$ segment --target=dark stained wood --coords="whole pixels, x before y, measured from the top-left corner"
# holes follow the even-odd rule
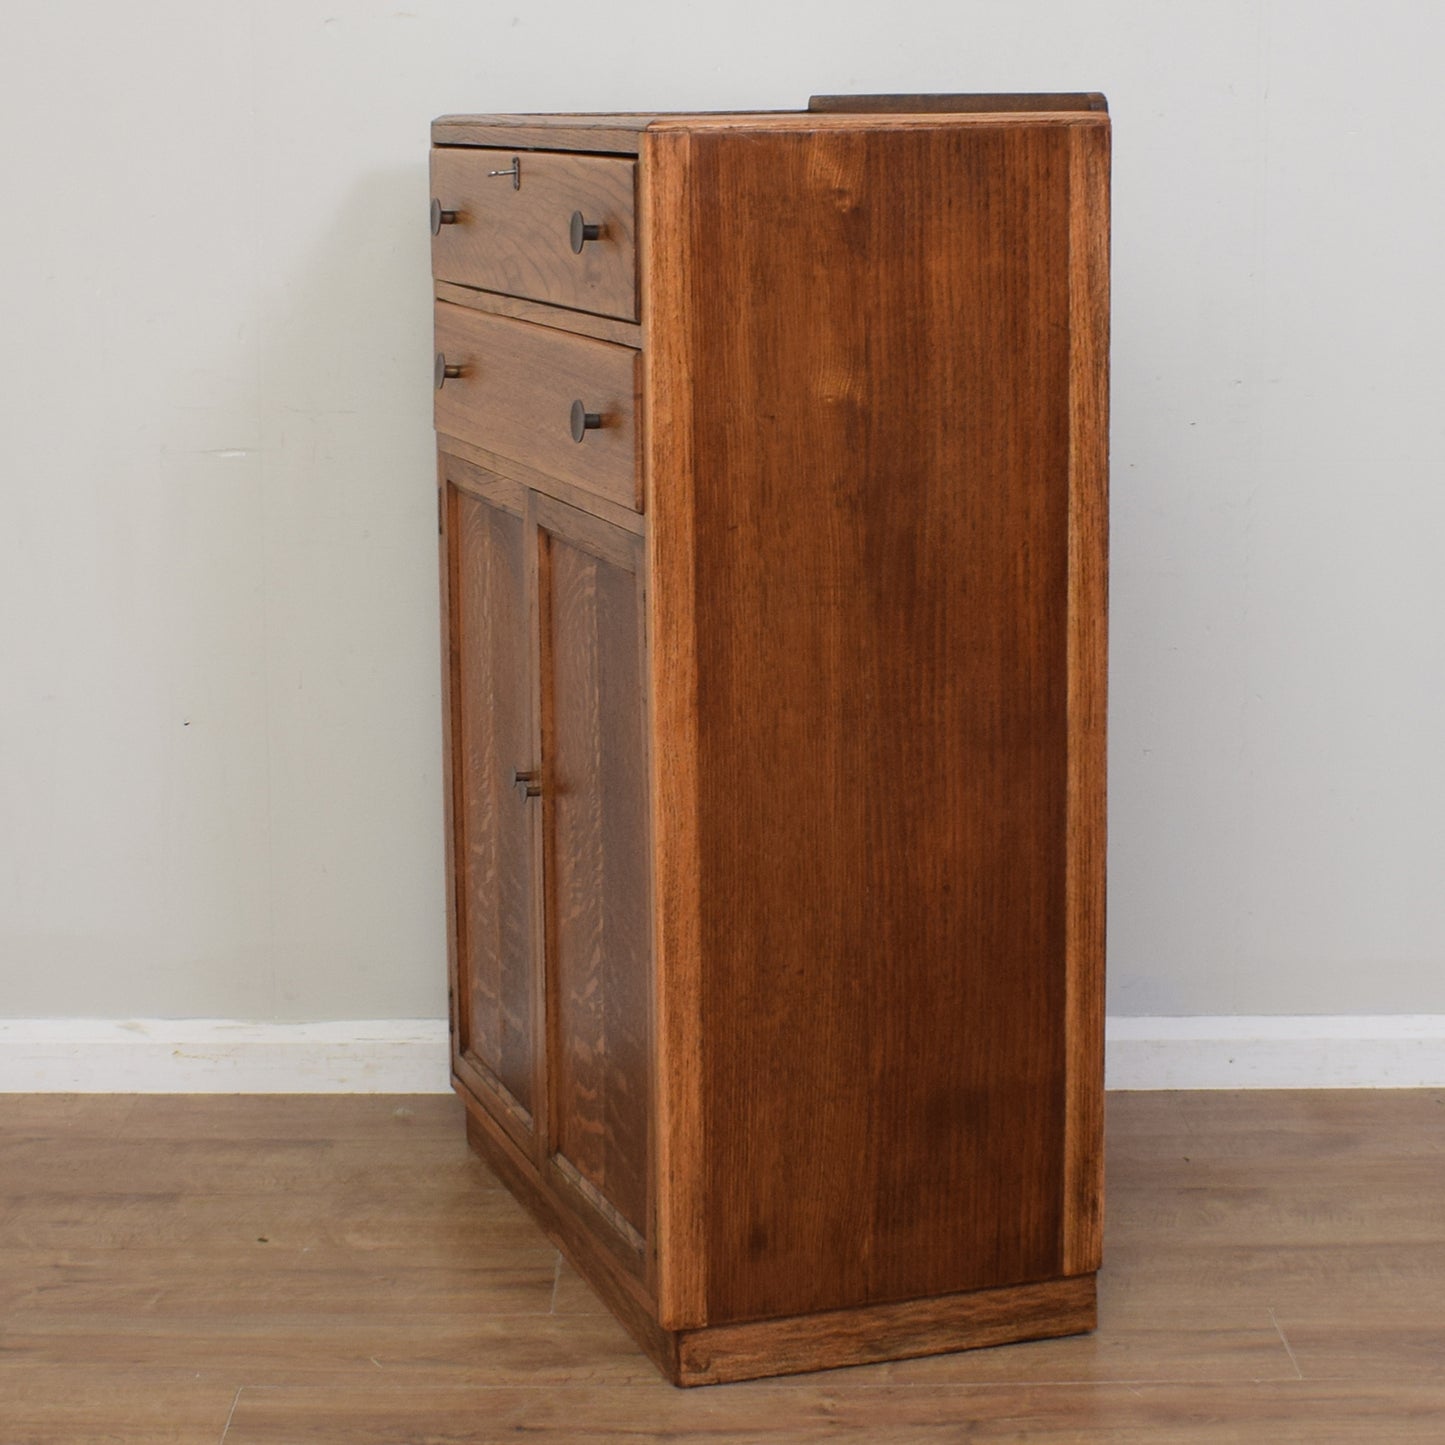
[[[438,432],[456,436],[621,504],[641,511],[636,426],[638,353],[632,349],[442,302],[435,303],[435,349],[464,372],[435,391],[435,422]],[[604,425],[575,443],[569,427],[573,400],[604,417]]]
[[[526,1129],[534,1108],[536,1021],[533,1004],[532,846],[535,809],[513,783],[513,770],[534,767],[528,661],[527,539],[522,515],[449,483],[446,501],[449,544],[450,690],[452,705],[454,854],[457,865],[458,908],[456,921],[458,984],[454,1065],[462,1075],[476,1070],[493,1092],[499,1084]]]
[[[1088,1332],[1096,1325],[1095,1283],[1092,1274],[1069,1279],[746,1324],[727,1325],[679,1334],[677,1345],[677,1383],[688,1385],[710,1384],[887,1360],[922,1353],[939,1353]]]
[[[1020,113],[1030,119],[1081,111],[1107,111],[1107,101],[1100,93],[1022,93],[993,95],[815,96],[806,110],[600,114],[461,115],[440,117],[432,123],[432,140],[435,147],[489,146],[509,149],[638,155],[643,147],[643,134],[671,126],[692,130],[714,125],[762,128],[816,128],[837,119],[852,121],[864,117],[882,124],[904,116],[948,115],[953,121],[1002,119]]]
[[[553,1149],[644,1239],[649,1217],[648,1121],[651,1111],[650,930],[643,649],[637,570],[642,552],[637,539],[554,503],[544,514],[540,558],[542,747],[547,766],[544,802],[547,892]]]
[[[692,193],[689,186],[691,137],[682,131],[648,138],[647,182],[639,195],[639,236],[648,264],[643,273],[647,415],[644,480],[649,497],[665,491],[668,504],[648,518],[645,595],[650,682],[648,689],[652,818],[654,869],[654,1018],[659,1043],[654,1095],[654,1146],[658,1181],[655,1229],[658,1319],[671,1330],[707,1322],[706,1182],[703,1139],[700,899],[702,885],[698,833],[698,658],[694,647],[696,587],[693,493],[677,483],[693,472],[691,429],[693,312],[682,300],[707,279],[689,271]]]
[[[1108,112],[1107,100],[1102,93],[1010,93],[934,94],[925,93],[906,95],[823,95],[810,97],[808,108],[810,112],[858,114],[914,113],[989,113],[1063,111]]]
[[[692,1138],[705,1180],[708,1324],[837,1308],[1058,1277],[1063,1271],[1063,1099],[1068,1008],[1065,937],[1069,613],[1071,132],[1101,116],[1064,125],[974,124],[764,132],[702,126],[689,136],[685,177],[672,195],[650,194],[650,237],[670,204],[684,249],[669,294],[651,277],[649,344],[674,324],[673,364],[710,384],[649,414],[649,445],[691,464],[672,491],[691,496],[692,609],[675,623],[666,598],[653,603],[659,657],[696,648],[701,1117],[669,1124]],[[652,524],[663,530],[673,493],[654,482]]]
[[[457,217],[432,235],[433,274],[437,279],[627,320],[637,318],[637,273],[635,243],[635,162],[621,158],[535,153],[520,157],[508,150],[436,148],[431,153],[431,195]],[[574,253],[570,241],[570,221],[576,210],[603,232]],[[516,159],[520,185],[490,172],[510,169]]]
[[[696,135],[727,132],[735,136],[780,136],[792,134],[824,134],[829,132],[885,134],[908,131],[1026,130],[1031,132],[1107,122],[1107,116],[1074,111],[931,113],[923,112],[859,114],[821,112],[745,113],[720,113],[689,116],[659,115],[644,133],[643,148],[657,135],[681,131]]]
[[[638,348],[641,344],[642,334],[638,323],[564,310],[537,302],[438,280],[433,286],[436,299],[573,333]]]

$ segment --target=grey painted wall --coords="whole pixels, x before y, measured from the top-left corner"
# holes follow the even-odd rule
[[[212,1016],[275,1019],[437,1016],[444,1002],[425,157],[429,117],[450,110],[795,107],[812,91],[1105,89],[1116,120],[1110,1003],[1114,1013],[1445,1012],[1445,575],[1445,407],[1441,407],[1445,180],[1427,107],[1445,38],[1445,10],[1406,3],[1093,3],[1071,0],[737,3],[705,10],[664,0],[489,6],[463,0],[378,3],[11,0],[0,77],[0,397],[0,1016]]]

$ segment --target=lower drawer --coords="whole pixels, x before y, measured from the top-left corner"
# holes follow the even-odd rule
[[[435,429],[636,510],[642,511],[637,424],[640,352],[625,347],[439,301],[435,307],[436,371]]]

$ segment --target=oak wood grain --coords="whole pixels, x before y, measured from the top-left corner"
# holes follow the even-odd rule
[[[1098,1270],[1102,1251],[1106,849],[1107,569],[1108,565],[1109,129],[1095,126],[1069,131],[1068,381],[1066,707],[1068,722],[1064,840],[1065,1095],[1061,1256],[1065,1273]]]
[[[833,1312],[825,1311],[799,1317],[729,1325],[682,1333],[678,1339],[678,1380],[685,1384],[703,1384],[812,1371],[825,1364],[829,1368],[1088,1332],[1096,1321],[1094,1277],[1081,1275],[1070,1279]]]
[[[1111,1203],[1097,1333],[683,1394],[661,1385],[651,1364],[464,1142],[460,1101],[446,1096],[6,1096],[0,1109],[0,1438],[49,1442],[215,1440],[235,1404],[228,1440],[380,1440],[501,1438],[667,1440],[686,1445],[722,1439],[957,1439],[959,1432],[1068,1441],[1436,1440],[1443,1402],[1438,1365],[1445,1270],[1445,1090],[1112,1094],[1107,1112]]]
[[[533,1086],[537,1022],[533,1007],[533,901],[532,836],[535,810],[513,781],[515,770],[534,768],[528,658],[527,536],[522,517],[496,501],[450,486],[448,496],[450,655],[450,693],[453,700],[455,856],[457,860],[458,1069],[474,1068],[518,1106],[520,1126],[529,1130],[535,1105]]]
[[[479,470],[503,477],[533,492],[595,515],[617,528],[639,534],[645,531],[645,519],[631,506],[609,501],[593,492],[460,438],[439,433],[437,437],[439,451],[467,462]]]
[[[1087,1445],[1231,1445],[1253,1439],[1300,1445],[1345,1441],[1438,1443],[1445,1389],[1439,1382],[1399,1385],[1290,1381],[1220,1385],[1174,1384],[1059,1385],[1035,1392],[1024,1386],[958,1386],[931,1392],[901,1385],[838,1395],[817,1384],[802,1390],[774,1384],[699,1406],[695,1394],[639,1398],[639,1391],[604,1387],[558,1392],[512,1389],[397,1390],[375,1385],[353,1391],[243,1391],[225,1445],[294,1445],[335,1440],[340,1425],[349,1445],[393,1445],[396,1440],[423,1439],[430,1445],[475,1445],[525,1436],[530,1441],[632,1445],[649,1439],[691,1445],[723,1440],[735,1445],[853,1441],[879,1445],[953,1445],[956,1441],[1047,1442]]]
[[[648,181],[639,195],[639,223],[643,249],[644,379],[648,420],[644,458],[644,487],[650,499],[665,493],[666,506],[648,511],[645,599],[649,670],[647,694],[651,777],[653,856],[653,1008],[659,1044],[655,1088],[657,1301],[660,1321],[669,1330],[701,1325],[707,1321],[706,1174],[706,1122],[703,1108],[700,920],[702,879],[698,831],[699,731],[694,504],[692,489],[677,483],[693,474],[691,363],[694,317],[685,299],[706,279],[689,271],[693,197],[690,182],[691,137],[684,131],[648,137],[645,160]]]
[[[435,422],[438,432],[467,440],[500,456],[510,458],[622,505],[641,510],[637,449],[637,352],[628,348],[442,302],[435,303],[436,350],[463,371],[435,392]],[[604,419],[600,429],[588,431],[580,445],[570,435],[570,414],[575,399]]]
[[[1094,92],[1076,93],[994,93],[866,95],[819,95],[809,98],[809,112],[857,114],[902,113],[984,113],[1058,111],[1108,111],[1107,101],[1103,94]]]
[[[488,1118],[472,1121],[508,1176],[617,1303],[619,1269],[631,1328],[672,1378],[711,1379],[970,1343],[960,1321],[1002,1290],[1088,1288],[1101,1246],[1108,120],[1099,95],[816,99],[814,111],[684,116],[444,118],[434,136],[526,150],[524,174],[635,178],[641,328],[521,297],[560,298],[569,262],[535,246],[526,202],[509,212],[521,261],[465,293],[450,281],[469,211],[439,241],[437,338],[461,372],[437,398],[443,444],[520,489],[533,610],[529,687],[547,792],[532,925],[548,964],[532,974],[534,1013],[548,1015],[533,1097],[549,1101],[526,1168]],[[550,427],[559,373],[610,356],[631,366],[626,417],[571,450]],[[433,159],[464,191],[497,156],[444,144]],[[728,1339],[728,1363],[681,1363],[680,1347]],[[637,163],[547,153],[563,145],[604,152],[621,137]],[[891,1333],[877,1310],[914,1321]]]
[[[75,1445],[79,1442],[102,1442],[106,1445],[189,1445],[220,1440],[231,1417],[237,1393],[224,1379],[187,1377],[171,1370],[138,1377],[128,1369],[84,1364],[46,1367],[0,1364],[0,1437],[10,1445]]]
[[[543,521],[540,553],[542,750],[547,762],[545,793],[548,942],[549,1050],[554,1081],[551,1094],[554,1149],[645,1239],[649,1225],[648,1121],[651,1110],[651,966],[642,638],[637,574],[642,552],[637,538],[555,505]]]
[[[433,274],[437,279],[631,321],[637,318],[637,266],[635,242],[635,164],[627,159],[532,152],[523,158],[505,150],[438,148],[431,155],[431,194],[456,219],[439,227],[432,237]],[[600,227],[601,234],[573,252],[569,226],[574,212],[580,212],[585,222]],[[491,172],[511,170],[515,160],[520,184]]]
[[[643,340],[640,324],[558,308],[546,304],[444,281],[435,281],[433,290],[436,299],[565,331],[639,348]]]
[[[695,650],[698,909],[699,998],[673,1009],[700,1008],[700,1119],[669,1122],[705,1178],[706,1323],[747,1320],[1055,1277],[1063,1271],[1063,1094],[1068,1015],[1065,947],[1070,479],[1071,124],[905,122],[868,131],[820,116],[818,129],[704,121],[689,133],[682,185],[648,194],[649,238],[668,230],[684,249],[674,266],[651,274],[649,345],[664,344],[681,375],[712,379],[678,407],[650,363],[649,448],[690,468],[670,491],[656,482],[650,504],[660,534],[678,495],[690,498],[675,535],[691,547],[690,608],[653,604],[659,656]],[[683,126],[665,121],[646,135],[648,176],[662,136]],[[664,878],[659,896],[687,899],[685,883]],[[673,718],[693,700],[657,702]]]
[[[472,114],[439,116],[430,126],[433,146],[491,146],[581,152],[637,154],[639,133],[655,118],[651,113],[541,113],[533,114]]]
[[[467,1106],[466,1127],[468,1143],[482,1156],[567,1258],[586,1278],[630,1335],[668,1379],[676,1373],[676,1345],[674,1335],[657,1324],[654,1298],[644,1274],[638,1271],[630,1243],[610,1230],[599,1230],[587,1211],[569,1207],[561,1193],[517,1146],[480,1102],[462,1092]]]

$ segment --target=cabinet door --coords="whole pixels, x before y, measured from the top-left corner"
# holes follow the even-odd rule
[[[453,1003],[454,1069],[523,1145],[531,1144],[537,1086],[538,969],[536,963],[536,815],[540,781],[536,769],[528,574],[531,558],[523,488],[443,457],[451,786],[452,879],[455,923]]]
[[[651,1212],[651,947],[640,538],[573,509],[538,496],[540,650],[547,940],[549,1135],[553,1181],[601,1215],[623,1259],[640,1272],[645,1271]]]

